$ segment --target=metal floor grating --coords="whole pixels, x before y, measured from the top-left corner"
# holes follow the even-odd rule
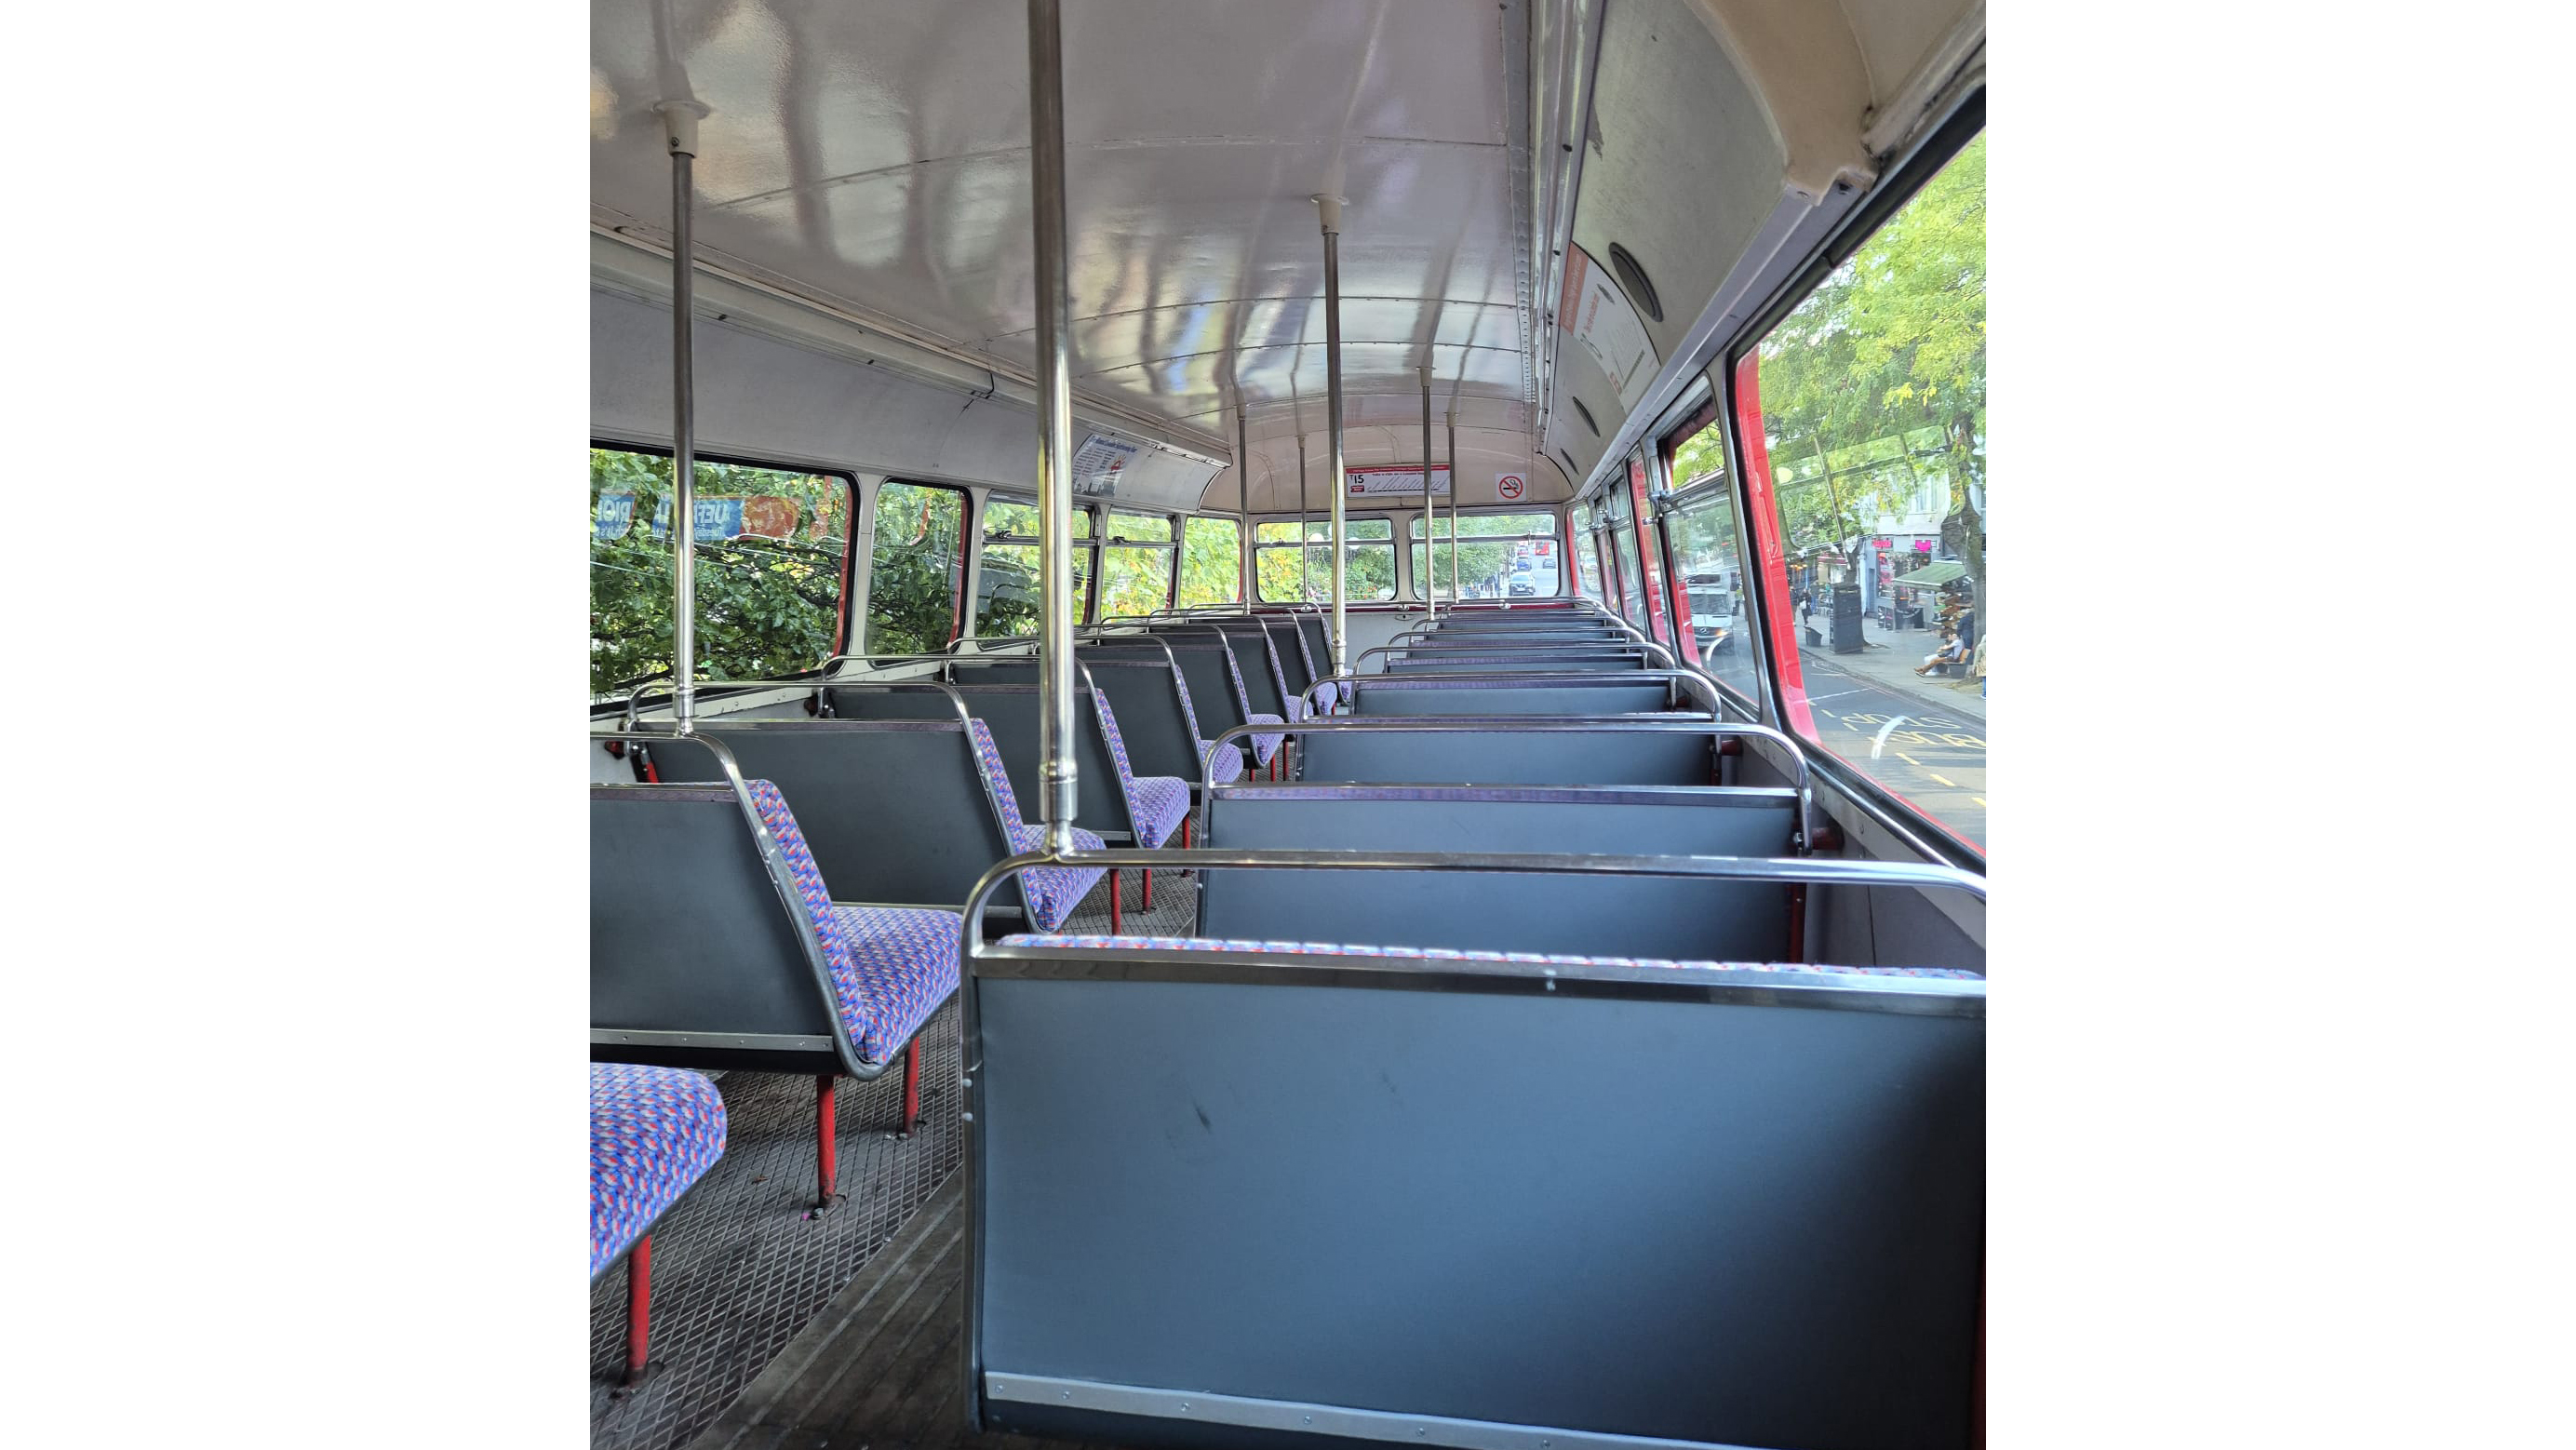
[[[703,1431],[939,1189],[960,1162],[960,1008],[952,1001],[923,1029],[922,1121],[909,1139],[894,1137],[903,1089],[899,1070],[866,1084],[844,1079],[837,1090],[839,1204],[821,1217],[807,1217],[816,1181],[815,1084],[810,1076],[733,1071],[718,1076],[728,1118],[725,1155],[653,1230],[652,1357],[658,1368],[633,1395],[613,1394],[625,1357],[626,1272],[622,1265],[605,1273],[590,1291],[593,1450],[677,1450]],[[1195,921],[1195,881],[1174,873],[1156,873],[1153,911],[1141,910],[1135,872],[1123,874],[1123,930],[1129,934],[1188,935]],[[1105,933],[1109,930],[1106,878],[1066,921],[1066,932]]]

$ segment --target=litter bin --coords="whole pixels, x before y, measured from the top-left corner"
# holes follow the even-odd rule
[[[1832,592],[1831,614],[1832,620],[1832,651],[1838,654],[1860,653],[1864,647],[1862,632],[1863,609],[1860,589],[1856,584],[1837,585]]]

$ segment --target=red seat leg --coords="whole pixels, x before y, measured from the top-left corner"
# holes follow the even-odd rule
[[[920,1120],[920,1044],[917,1036],[908,1046],[906,1051],[902,1134],[908,1136]]]
[[[819,1190],[816,1208],[827,1208],[836,1193],[836,1122],[835,1099],[836,1075],[824,1074],[817,1077],[818,1126],[818,1168]]]
[[[644,1378],[648,1362],[649,1336],[651,1241],[648,1234],[638,1239],[629,1256],[629,1345],[623,1383],[632,1387]]]
[[[1141,899],[1141,905],[1143,909],[1150,910],[1152,906],[1152,894],[1153,872],[1148,868],[1142,874],[1143,881]]]
[[[1108,881],[1110,892],[1110,921],[1113,936],[1121,932],[1121,909],[1120,872],[1114,869],[1109,872]]]

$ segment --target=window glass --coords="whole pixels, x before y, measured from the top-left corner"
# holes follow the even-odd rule
[[[1637,542],[1633,524],[1614,522],[1607,534],[1614,558],[1620,594],[1620,612],[1633,624],[1643,629],[1647,622],[1643,602],[1642,583],[1636,550]]]
[[[1574,516],[1574,532],[1576,552],[1577,587],[1584,596],[1596,600],[1603,599],[1602,573],[1596,538],[1592,532],[1590,509],[1576,509]]]
[[[816,667],[836,649],[853,492],[848,477],[699,460],[695,465],[695,604],[699,678],[714,680],[772,678]],[[670,515],[675,473],[670,456],[595,447],[590,450],[591,536],[591,694],[598,700],[671,675],[673,590]]]
[[[963,568],[962,529],[965,495],[956,489],[889,482],[880,487],[875,508],[869,590],[860,652],[880,655],[936,653],[954,637],[960,580]]]
[[[1556,517],[1545,513],[1471,514],[1455,519],[1444,509],[1437,521],[1426,562],[1425,519],[1417,514],[1411,521],[1411,553],[1416,597],[1436,572],[1440,599],[1459,597],[1450,572],[1454,528],[1457,574],[1464,579],[1467,599],[1548,598],[1560,593],[1560,545]]]
[[[1240,531],[1237,521],[1229,518],[1189,517],[1185,524],[1177,605],[1188,608],[1240,602]]]
[[[1331,596],[1331,526],[1329,518],[1307,521],[1302,527],[1306,541],[1300,548],[1300,524],[1293,522],[1260,523],[1256,527],[1256,585],[1262,602],[1291,602],[1302,599],[1329,604]],[[1395,598],[1395,556],[1391,521],[1383,518],[1345,518],[1345,595],[1347,602],[1381,602]]]
[[[1107,535],[1112,544],[1102,552],[1099,618],[1112,619],[1145,615],[1165,607],[1170,599],[1176,550],[1171,546],[1172,529],[1170,517],[1115,513],[1109,516]],[[1120,540],[1160,540],[1154,547],[1128,547],[1119,545]]]
[[[1734,496],[1722,485],[1685,500],[1667,519],[1668,536],[1687,602],[1695,656],[1707,672],[1750,702],[1757,697],[1756,645],[1752,638],[1744,594],[1745,578]]]
[[[1783,707],[1792,725],[1980,848],[1985,842],[1986,438],[1984,137],[1960,152],[1738,363],[1736,393],[1757,500],[1775,516],[1788,566],[1783,580],[1802,648],[1782,667]]]
[[[983,532],[986,541],[979,566],[974,632],[977,638],[1034,636],[1038,629],[1038,511],[1032,504],[996,498],[986,500]],[[1077,619],[1081,618],[1093,550],[1085,546],[1073,550],[1073,589]],[[1092,514],[1078,506],[1072,511],[1073,535],[1079,541],[1091,537]]]

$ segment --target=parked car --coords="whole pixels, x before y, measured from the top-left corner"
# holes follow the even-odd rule
[[[1534,581],[1525,575],[1516,573],[1509,586],[1509,596],[1515,597],[1535,596],[1538,592]]]

